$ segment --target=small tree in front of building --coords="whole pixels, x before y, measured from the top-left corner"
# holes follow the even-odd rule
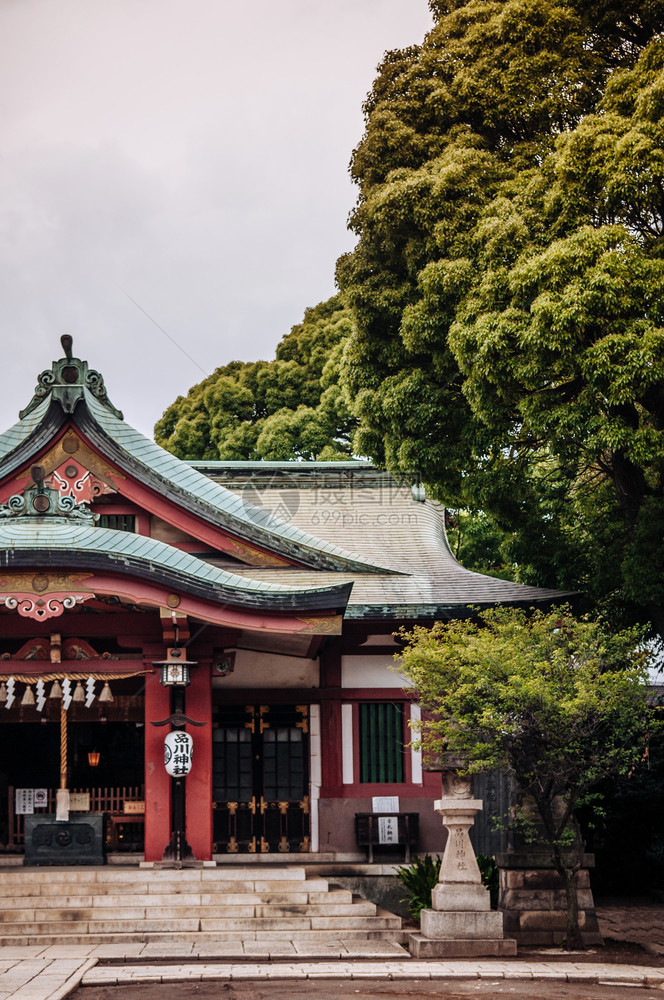
[[[451,754],[464,760],[467,774],[504,768],[513,775],[529,809],[520,811],[516,820],[528,843],[547,853],[565,887],[567,903],[567,947],[580,946],[576,873],[582,865],[583,848],[574,823],[575,810],[602,779],[629,772],[647,757],[648,740],[656,724],[648,697],[648,666],[651,658],[638,628],[613,634],[604,621],[575,618],[566,606],[545,612],[506,608],[483,611],[476,618],[436,624],[431,630],[419,627],[404,635],[407,641],[400,670],[414,684],[426,716],[416,737],[432,755]]]

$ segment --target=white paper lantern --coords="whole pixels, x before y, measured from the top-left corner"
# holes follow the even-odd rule
[[[183,731],[172,731],[165,736],[164,749],[164,760],[166,772],[173,777],[180,777],[185,776],[191,771],[193,751],[193,739],[189,734]]]

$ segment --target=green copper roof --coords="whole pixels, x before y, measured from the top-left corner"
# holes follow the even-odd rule
[[[73,356],[71,337],[62,337],[65,357],[53,362],[52,367],[40,374],[33,399],[21,414],[20,422],[0,437],[0,459],[7,474],[20,467],[49,442],[67,417],[71,417],[96,446],[125,471],[132,473],[161,494],[223,530],[296,563],[319,569],[385,573],[396,572],[368,556],[362,556],[298,528],[243,496],[239,496],[166,451],[125,423],[120,412],[110,403],[101,374],[88,367],[87,362]]]
[[[0,461],[26,441],[31,434],[38,428],[46,415],[50,406],[50,399],[45,399],[25,417],[5,431],[0,434]]]
[[[270,598],[276,610],[284,603],[291,606],[319,599],[317,603],[332,607],[346,604],[348,593],[342,594],[343,586],[301,587],[245,578],[221,569],[158,540],[128,532],[72,523],[65,518],[51,517],[28,517],[0,522],[0,566],[7,567],[19,564],[18,554],[49,552],[49,565],[58,566],[60,559],[69,566],[86,566],[85,559],[76,559],[80,555],[91,557],[87,564],[94,567],[100,564],[98,556],[107,557],[109,569],[133,574],[172,579],[185,590],[200,591],[201,584],[217,598],[239,598],[235,603],[246,604],[251,594]],[[330,595],[329,601],[325,602],[325,595]]]
[[[87,409],[99,427],[129,455],[152,473],[173,484],[180,490],[193,495],[200,501],[248,526],[262,529],[270,535],[287,540],[304,549],[325,554],[347,564],[345,568],[390,572],[389,568],[365,556],[360,556],[306,532],[277,517],[269,511],[248,502],[246,498],[220,485],[165,450],[117,417],[85,389]]]
[[[155,539],[133,533],[87,525],[74,525],[63,519],[52,517],[47,520],[39,518],[25,518],[15,521],[0,523],[0,548],[29,550],[47,548],[70,553],[74,551],[98,552],[120,556],[132,556],[141,560],[189,575],[194,578],[219,585],[228,586],[244,590],[264,590],[276,593],[299,592],[302,588],[292,587],[242,578]]]

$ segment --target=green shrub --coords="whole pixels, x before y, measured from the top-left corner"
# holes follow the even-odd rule
[[[414,856],[410,865],[397,868],[396,877],[404,887],[407,894],[404,900],[407,904],[409,912],[415,921],[419,922],[421,909],[431,907],[431,893],[438,881],[441,863],[441,858],[434,858],[427,854],[423,857]]]
[[[479,867],[483,885],[489,890],[491,906],[492,909],[497,909],[499,886],[499,870],[495,858],[482,855],[477,855],[476,859]]]
[[[420,910],[431,907],[431,892],[438,882],[442,858],[434,858],[428,854],[423,857],[414,856],[410,865],[398,868],[395,875],[404,887],[407,894],[403,901],[407,903],[409,912],[417,923],[420,919]],[[494,858],[478,854],[477,859],[483,884],[490,892],[492,910],[497,907],[499,879],[498,868]]]

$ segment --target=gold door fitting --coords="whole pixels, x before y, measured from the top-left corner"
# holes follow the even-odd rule
[[[295,707],[297,712],[303,717],[301,722],[295,722],[295,727],[302,730],[303,734],[307,734],[309,731],[308,723],[309,709],[309,705],[296,705]]]

